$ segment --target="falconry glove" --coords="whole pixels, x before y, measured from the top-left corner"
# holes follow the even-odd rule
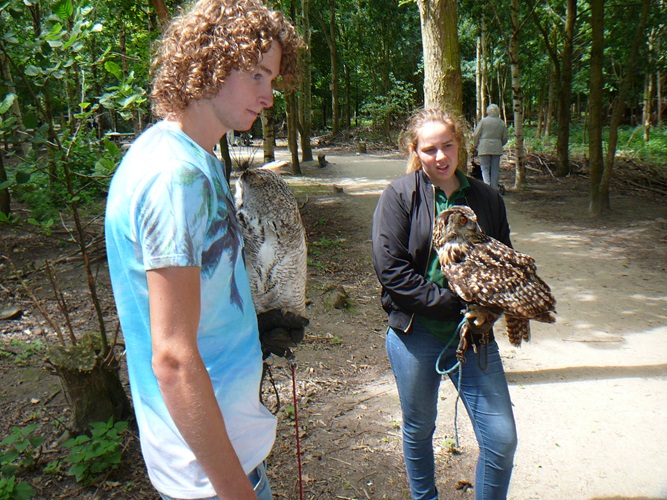
[[[293,356],[291,348],[296,347],[304,338],[305,327],[309,324],[309,320],[303,316],[279,309],[273,309],[260,313],[257,317],[258,321],[259,335],[262,348],[263,359],[267,358],[271,355],[288,358]]]

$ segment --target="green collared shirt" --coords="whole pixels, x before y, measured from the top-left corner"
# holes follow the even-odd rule
[[[455,174],[460,182],[460,186],[448,199],[445,193],[439,188],[434,186],[435,192],[435,213],[436,215],[456,204],[456,202],[464,198],[466,192],[470,186],[468,179],[461,171],[457,170]],[[459,322],[453,321],[443,321],[429,318],[422,316],[417,316],[418,321],[427,328],[436,338],[445,343],[449,342],[455,333]],[[425,276],[425,278],[443,288],[448,288],[446,279],[442,272],[438,259],[437,253],[432,250],[430,254]]]

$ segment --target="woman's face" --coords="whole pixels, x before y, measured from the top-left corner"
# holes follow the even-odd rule
[[[458,164],[459,146],[453,130],[448,124],[437,121],[423,124],[417,135],[416,153],[426,174],[434,185],[438,186],[449,195],[459,184],[455,174]]]

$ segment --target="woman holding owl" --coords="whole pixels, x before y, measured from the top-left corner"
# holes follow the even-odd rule
[[[433,442],[437,413],[438,392],[442,373],[453,367],[456,362],[457,331],[465,304],[447,285],[432,245],[434,219],[439,213],[453,205],[466,205],[473,209],[480,225],[486,234],[510,246],[510,233],[504,202],[498,192],[482,182],[466,176],[464,172],[467,161],[467,127],[463,119],[438,109],[423,109],[411,118],[402,138],[403,146],[408,156],[407,174],[393,181],[382,194],[374,214],[372,235],[374,266],[382,288],[382,306],[388,314],[387,352],[397,384],[403,417],[403,452],[413,499],[438,499],[435,479]],[[507,496],[517,442],[516,429],[508,387],[497,344],[489,334],[496,316],[492,316],[480,325],[470,324],[476,349],[466,351],[466,363],[461,371],[460,396],[471,419],[480,449],[474,485],[476,499],[497,500]],[[458,384],[458,370],[449,374]],[[480,347],[483,338],[491,340]]]

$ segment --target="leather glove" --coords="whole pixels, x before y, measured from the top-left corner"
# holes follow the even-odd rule
[[[464,312],[464,316],[466,320],[466,329],[476,335],[480,335],[489,332],[492,328],[496,320],[500,317],[501,313],[497,313],[491,310],[475,304],[468,304]]]
[[[305,328],[309,323],[308,319],[299,315],[279,309],[274,309],[260,313],[257,317],[260,341],[262,346],[263,359],[268,358],[271,354],[287,358],[293,357],[290,348],[296,347],[298,343],[302,341],[304,337]]]

